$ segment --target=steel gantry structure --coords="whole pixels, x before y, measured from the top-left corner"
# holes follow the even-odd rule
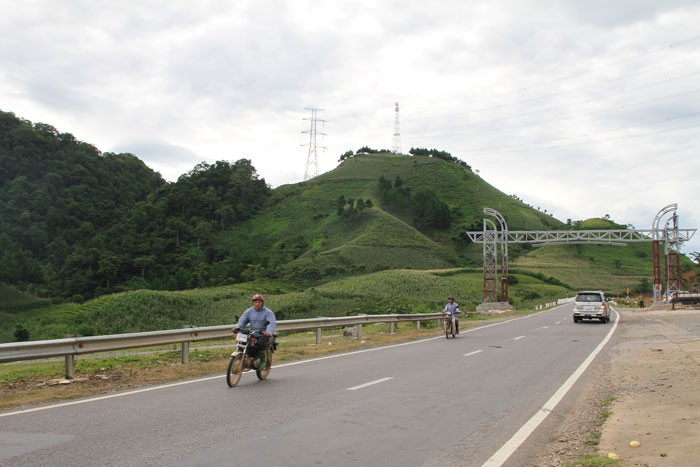
[[[659,211],[650,229],[598,230],[519,231],[509,231],[506,221],[498,211],[490,208],[484,208],[484,214],[496,218],[499,225],[487,218],[483,218],[483,231],[466,231],[468,238],[475,243],[483,243],[483,261],[484,267],[483,302],[498,302],[498,253],[500,249],[501,271],[501,289],[500,302],[508,302],[508,245],[512,243],[531,244],[535,246],[570,244],[594,244],[622,246],[627,243],[642,242],[652,242],[654,289],[654,303],[661,301],[662,285],[660,244],[664,243],[666,286],[667,292],[679,291],[681,287],[680,280],[680,245],[692,238],[697,229],[682,229],[678,228],[677,204],[670,204]]]

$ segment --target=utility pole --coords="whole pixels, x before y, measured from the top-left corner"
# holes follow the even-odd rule
[[[325,120],[318,120],[317,115],[318,111],[323,111],[323,109],[313,108],[305,108],[311,112],[311,117],[303,120],[310,120],[310,129],[301,133],[309,134],[308,152],[304,180],[319,176],[317,148],[317,135],[319,134],[317,130],[317,125],[319,121],[325,124]],[[321,132],[320,135],[325,136],[325,133]],[[325,149],[325,146],[320,148]]]
[[[392,150],[393,153],[401,153],[401,140],[400,136],[399,113],[399,102],[395,102],[395,111],[394,128]]]

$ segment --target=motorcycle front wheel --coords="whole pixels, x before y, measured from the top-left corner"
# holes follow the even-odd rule
[[[272,362],[272,353],[270,349],[265,350],[267,360],[266,365],[264,369],[256,369],[256,375],[259,380],[265,380],[268,376],[271,368]]]
[[[233,387],[237,385],[241,378],[243,371],[244,362],[244,358],[243,354],[239,354],[231,357],[227,368],[226,379],[227,383],[229,387]]]
[[[448,340],[450,336],[450,329],[451,325],[447,322],[446,321],[444,326],[445,328],[445,335]]]

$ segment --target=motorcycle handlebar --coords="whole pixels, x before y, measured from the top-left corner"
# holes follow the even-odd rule
[[[262,331],[258,331],[258,330],[254,331],[250,329],[240,328],[236,329],[235,327],[233,330],[234,333],[240,333],[248,335],[252,335],[254,337],[258,337],[262,335],[263,333]]]

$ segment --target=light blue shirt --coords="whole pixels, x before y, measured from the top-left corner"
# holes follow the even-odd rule
[[[449,301],[445,306],[443,310],[443,312],[447,312],[449,311],[455,313],[453,312],[459,313],[459,305],[455,302],[451,303],[450,305]]]
[[[246,310],[241,317],[236,325],[237,328],[242,328],[250,323],[252,331],[259,331],[263,332],[265,331],[271,334],[276,330],[276,319],[273,311],[264,306],[259,311],[252,307]]]

